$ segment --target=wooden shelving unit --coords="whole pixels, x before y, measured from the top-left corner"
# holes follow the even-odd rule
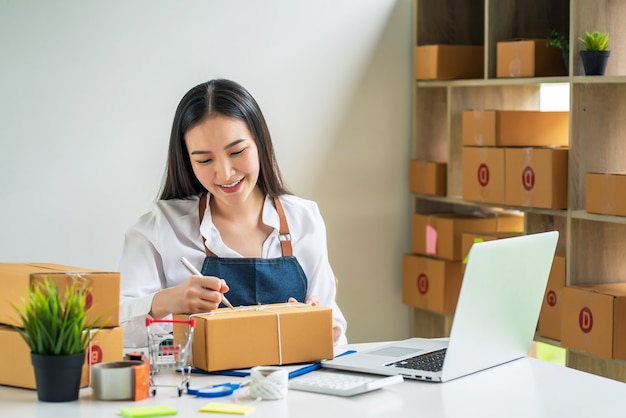
[[[415,0],[415,45],[440,44],[471,44],[484,46],[485,69],[483,78],[470,80],[437,81],[416,81],[414,90],[412,159],[447,161],[447,197],[414,196],[414,211],[419,212],[469,212],[493,210],[493,206],[462,201],[462,111],[466,109],[539,109],[541,84],[564,83],[570,88],[570,136],[569,141],[568,210],[544,210],[522,207],[498,207],[509,210],[519,210],[525,213],[525,229],[527,233],[556,229],[561,233],[557,252],[566,255],[567,284],[626,282],[626,217],[596,215],[585,212],[585,179],[587,171],[626,172],[626,91],[626,34],[621,30],[626,23],[626,2],[607,0]],[[496,45],[498,41],[519,38],[546,38],[553,28],[570,35],[569,75],[558,77],[496,79]],[[585,77],[579,54],[581,46],[577,39],[584,31],[609,31],[611,55],[605,76]],[[626,362],[600,358],[568,350],[567,365],[576,368],[626,382]],[[431,337],[448,335],[453,318],[449,315],[440,315],[415,309],[412,328],[415,335]]]

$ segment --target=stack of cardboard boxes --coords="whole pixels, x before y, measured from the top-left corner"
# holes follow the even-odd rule
[[[516,206],[555,209],[567,208],[567,147],[569,140],[569,112],[554,112],[507,110],[465,110],[463,114],[462,126],[463,146],[462,162],[463,166],[463,196],[464,200]]]
[[[435,312],[447,314],[454,313],[462,281],[464,269],[464,260],[467,255],[463,246],[463,236],[470,233],[485,239],[492,239],[522,233],[524,226],[524,215],[508,213],[497,213],[480,216],[449,213],[423,214],[413,215],[412,253],[403,257],[403,304]]]
[[[86,357],[80,387],[90,386],[90,366],[97,363],[123,360],[123,331],[119,324],[120,274],[45,263],[16,264],[0,263],[0,322],[0,384],[32,389],[36,388],[33,368],[30,357],[30,350],[19,334],[14,328],[22,325],[14,306],[21,310],[30,288],[38,282],[47,278],[54,280],[63,289],[65,283],[72,280],[85,280],[88,288],[86,322],[91,322],[98,318],[97,326],[102,328],[94,333]]]

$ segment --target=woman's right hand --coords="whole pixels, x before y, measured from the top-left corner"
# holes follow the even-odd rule
[[[156,293],[153,299],[150,315],[155,318],[161,318],[169,314],[191,314],[207,312],[217,309],[222,300],[224,293],[228,292],[229,288],[224,280],[214,276],[204,276],[192,275],[184,282],[176,286],[162,290]]]

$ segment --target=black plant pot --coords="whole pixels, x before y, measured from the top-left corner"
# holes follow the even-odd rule
[[[31,353],[31,360],[34,367],[37,393],[39,401],[50,402],[59,402],[74,401],[78,399],[82,370],[85,358],[85,352],[79,354],[64,356],[40,355]]]
[[[562,52],[562,56],[565,68],[566,75],[569,75],[569,52]]]
[[[608,59],[610,55],[610,51],[607,50],[603,51],[590,51],[584,50],[579,52],[582,59],[585,73],[587,75],[605,75]]]

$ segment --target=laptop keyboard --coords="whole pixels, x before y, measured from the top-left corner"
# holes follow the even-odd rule
[[[445,358],[446,348],[443,349],[424,354],[418,355],[413,357],[387,364],[389,366],[415,370],[419,370],[432,372],[436,372],[442,369],[444,358]]]

